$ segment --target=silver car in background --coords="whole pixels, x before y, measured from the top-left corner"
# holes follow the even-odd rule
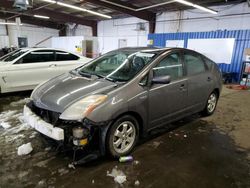
[[[90,62],[85,65],[70,72],[57,77],[37,87],[33,92],[31,96],[31,100],[24,108],[24,115],[27,122],[39,132],[56,141],[72,148],[79,148],[89,152],[99,151],[100,155],[108,153],[115,157],[124,156],[130,153],[136,144],[139,138],[145,135],[152,130],[158,127],[177,120],[189,115],[200,112],[204,115],[211,115],[215,110],[222,86],[222,80],[220,71],[218,67],[213,61],[198,53],[187,49],[175,48],[158,49],[152,48],[123,48],[108,53]]]

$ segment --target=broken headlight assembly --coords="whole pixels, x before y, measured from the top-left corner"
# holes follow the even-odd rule
[[[89,130],[80,126],[76,126],[78,127],[74,127],[72,130],[73,138],[73,144],[76,146],[85,146],[88,142],[88,140]]]
[[[75,120],[80,121],[85,117],[89,115],[96,107],[102,103],[107,99],[107,95],[92,95],[82,99],[68,107],[60,116],[60,119],[67,120]]]

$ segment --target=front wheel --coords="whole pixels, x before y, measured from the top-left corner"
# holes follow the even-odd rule
[[[124,156],[128,154],[132,151],[135,146],[137,142],[139,133],[137,120],[132,116],[128,115],[126,115],[115,121],[115,122],[111,127],[108,133],[107,138],[107,147],[110,154],[114,157],[119,157]]]
[[[203,117],[204,116],[208,116],[213,114],[216,108],[217,103],[218,99],[218,96],[216,92],[212,92],[209,96],[207,101],[206,106],[202,112]]]

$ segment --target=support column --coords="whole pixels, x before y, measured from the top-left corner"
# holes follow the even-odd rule
[[[149,22],[149,34],[151,34],[155,33],[156,19],[156,13]]]
[[[63,24],[61,26],[60,24],[59,31],[59,36],[66,36],[67,34],[67,26]]]
[[[93,24],[92,27],[92,36],[98,37],[97,36],[97,22]]]

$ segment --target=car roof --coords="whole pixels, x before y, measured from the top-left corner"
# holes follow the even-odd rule
[[[108,52],[109,53],[114,53],[120,51],[133,53],[138,52],[156,52],[164,50],[162,48],[154,47],[124,47],[126,48],[121,48]]]
[[[111,51],[111,53],[119,51],[134,53],[137,52],[142,52],[155,53],[159,54],[172,50],[183,50],[187,51],[190,49],[182,48],[175,48],[177,47],[170,48],[164,47],[166,48],[158,47],[127,47],[125,48],[121,48]],[[108,53],[110,53],[109,51]]]
[[[22,50],[32,51],[39,50],[55,50],[67,52],[75,55],[80,57],[82,56],[74,52],[69,51],[64,49],[54,48],[39,47],[28,47],[26,48],[19,48]]]
[[[27,50],[31,51],[38,50],[58,50],[67,52],[74,53],[67,50],[57,48],[53,48],[39,47],[38,48],[34,47],[33,48],[31,47],[27,48],[19,48],[22,50]]]

